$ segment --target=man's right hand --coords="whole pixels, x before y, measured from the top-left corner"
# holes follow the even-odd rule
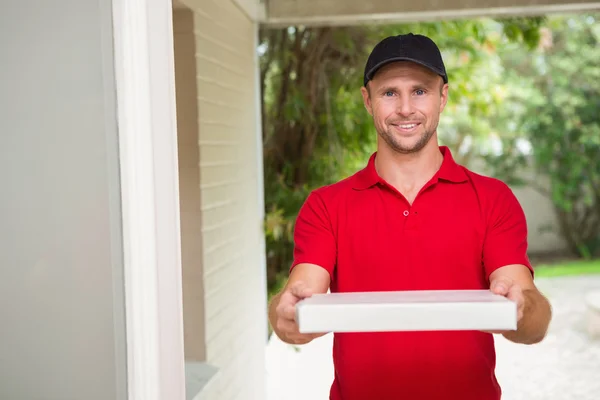
[[[296,319],[296,304],[301,300],[312,296],[313,292],[303,281],[297,281],[286,288],[279,296],[278,304],[275,310],[276,318],[274,326],[275,331],[281,340],[287,343],[294,344],[306,344],[318,337],[325,335],[327,333],[307,334],[299,333],[298,325]]]

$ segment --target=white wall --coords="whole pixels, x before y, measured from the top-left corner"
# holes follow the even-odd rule
[[[126,399],[126,367],[119,186],[114,77],[112,69],[111,24],[110,2],[91,0],[22,0],[1,3],[0,8],[0,131],[2,137],[0,152],[1,212],[0,239],[0,399],[15,400],[108,400]]]
[[[531,254],[558,253],[567,251],[568,247],[564,239],[560,236],[558,228],[558,223],[551,199],[533,188],[529,186],[513,186],[511,188],[519,201],[523,209],[526,216],[528,227],[528,249]],[[545,189],[549,188],[548,182],[540,179],[536,174],[533,168],[529,167],[519,171],[521,178],[530,181],[536,181],[538,185]],[[475,159],[469,163],[468,168],[476,172],[484,175],[493,176],[492,174],[481,159]]]
[[[551,200],[530,187],[513,187],[513,191],[521,204],[525,213],[528,225],[529,235],[528,233],[529,252],[533,254],[558,253],[568,250],[567,244],[563,238],[559,235],[558,227],[558,223]]]
[[[179,184],[181,231],[184,327],[185,356],[187,361],[206,361],[203,261],[199,147],[198,94],[196,84],[197,73],[196,62],[196,46],[193,21],[193,13],[187,8],[174,9],[173,16],[175,69],[176,84]]]
[[[205,361],[219,369],[219,378],[207,398],[218,400],[241,399],[265,400],[265,352],[267,336],[265,258],[262,225],[262,163],[258,113],[258,71],[255,67],[257,26],[241,8],[230,0],[190,0],[181,2],[193,9],[193,26],[189,27],[195,38],[178,29],[176,39],[180,49],[194,47],[196,59],[196,101],[186,104],[196,103],[198,119],[199,179],[196,183],[200,189],[199,218],[201,229],[203,304],[188,305],[187,310],[202,306],[205,322],[203,335],[186,339],[186,353],[191,340],[205,340]],[[185,287],[190,294],[199,281],[184,270]],[[185,325],[191,316],[186,313]],[[188,94],[192,90],[179,88]],[[188,327],[185,332],[192,332],[193,328]],[[179,29],[185,29],[185,24],[180,24]],[[185,146],[194,146],[189,140]],[[191,179],[193,174],[188,170]]]

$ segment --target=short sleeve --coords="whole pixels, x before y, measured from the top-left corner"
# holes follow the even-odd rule
[[[330,217],[328,211],[322,198],[317,192],[312,192],[308,197],[302,206],[298,214],[294,228],[294,259],[290,270],[300,263],[309,263],[318,265],[327,270],[332,278],[336,262],[337,247]]]
[[[498,268],[512,264],[520,264],[528,267],[533,274],[533,269],[527,254],[528,246],[528,230],[525,214],[518,200],[510,188],[502,183],[502,189],[491,198],[491,207],[488,208],[487,229],[483,250],[483,262],[487,277]]]

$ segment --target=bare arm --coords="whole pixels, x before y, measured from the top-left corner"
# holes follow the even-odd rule
[[[293,268],[289,278],[285,286],[282,291],[273,297],[269,305],[269,321],[274,331],[281,340],[287,343],[294,344],[305,344],[320,336],[326,333],[316,334],[299,334],[298,327],[295,316],[295,306],[297,302],[316,293],[326,293],[329,288],[330,282],[330,275],[325,269],[317,265],[311,264],[299,264]]]
[[[512,331],[502,332],[503,336],[512,342],[526,344],[533,344],[541,342],[546,335],[552,315],[552,311],[550,303],[537,288],[534,283],[532,275],[528,268],[522,265],[514,264],[499,268],[490,274],[490,288],[493,292],[503,295],[516,302],[518,307],[518,322],[516,331]]]

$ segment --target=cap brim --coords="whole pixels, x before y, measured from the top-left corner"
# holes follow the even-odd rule
[[[379,69],[388,64],[393,62],[402,61],[409,61],[423,66],[442,77],[444,81],[444,84],[448,82],[446,74],[442,71],[430,65],[419,60],[407,57],[394,57],[381,62],[377,64],[368,71],[366,75],[367,80],[372,80],[373,76]]]

